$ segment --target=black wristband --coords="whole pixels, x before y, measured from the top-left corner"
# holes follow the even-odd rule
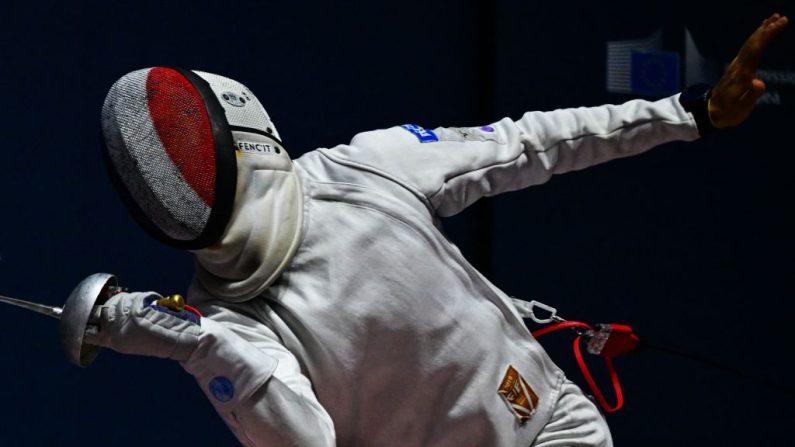
[[[713,125],[709,117],[708,104],[711,92],[711,86],[707,84],[695,84],[684,89],[679,97],[679,101],[685,110],[689,112],[693,115],[700,135],[703,136],[717,129]]]

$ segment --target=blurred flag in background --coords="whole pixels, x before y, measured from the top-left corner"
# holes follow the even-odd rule
[[[643,39],[612,41],[607,43],[607,92],[634,94],[652,96],[668,96],[681,90],[681,67],[679,53],[663,51],[662,46],[662,28],[648,37]]]

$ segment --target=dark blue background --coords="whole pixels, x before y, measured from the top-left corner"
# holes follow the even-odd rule
[[[190,256],[159,245],[137,228],[113,194],[100,159],[99,112],[105,93],[114,80],[130,70],[155,65],[183,66],[223,74],[246,83],[267,106],[294,157],[309,150],[347,142],[357,132],[411,122],[428,127],[484,124],[508,115],[518,119],[524,111],[620,102],[630,97],[605,92],[605,45],[608,40],[643,38],[663,25],[669,51],[681,50],[681,30],[689,25],[704,53],[726,64],[749,32],[771,11],[791,12],[784,1],[724,2],[696,7],[684,1],[658,3],[634,2],[467,0],[420,3],[355,1],[276,2],[195,0],[174,2],[37,2],[3,4],[0,22],[3,143],[0,152],[0,293],[60,306],[79,280],[96,271],[115,272],[126,287],[170,293],[183,291],[192,273]],[[567,318],[632,324],[641,335],[790,387],[769,387],[682,359],[645,351],[617,360],[627,399],[625,409],[608,417],[617,445],[761,445],[786,443],[791,417],[791,325],[793,286],[792,144],[789,137],[794,108],[785,95],[782,106],[761,106],[745,125],[690,144],[672,143],[649,153],[553,179],[549,184],[486,200],[447,222],[449,235],[487,276],[510,294],[556,305]],[[0,398],[3,406],[0,445],[228,445],[236,443],[191,378],[172,362],[103,352],[93,366],[84,370],[66,364],[58,344],[56,321],[5,306],[0,311]],[[789,30],[769,51],[766,68],[793,69],[794,30]],[[569,336],[561,334],[542,341],[574,380],[581,380],[569,352]]]

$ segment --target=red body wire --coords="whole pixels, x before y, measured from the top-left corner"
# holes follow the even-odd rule
[[[611,413],[620,409],[624,402],[623,393],[619,379],[612,360],[616,356],[634,349],[637,344],[638,339],[629,326],[623,325],[609,325],[611,329],[616,330],[615,334],[611,334],[600,354],[604,359],[612,384],[616,399],[615,405],[609,404],[593,378],[581,352],[580,342],[583,336],[590,337],[595,331],[591,326],[585,323],[572,321],[562,321],[537,330],[532,332],[533,336],[537,338],[552,332],[568,328],[576,328],[585,329],[589,333],[578,335],[573,342],[573,349],[576,361],[589,387],[597,401],[606,412]]]

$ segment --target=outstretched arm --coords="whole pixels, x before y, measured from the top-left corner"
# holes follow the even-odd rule
[[[401,183],[443,217],[455,214],[479,198],[543,183],[553,175],[581,169],[618,158],[634,155],[671,141],[690,141],[698,138],[702,124],[716,128],[735,126],[748,118],[764,88],[764,83],[755,75],[763,51],[771,40],[787,26],[788,18],[774,13],[749,37],[721,79],[711,90],[711,98],[699,97],[698,108],[685,108],[679,95],[657,101],[634,100],[620,105],[574,108],[543,112],[529,112],[516,121],[507,118],[487,126],[459,128],[424,129],[418,126],[401,126],[357,135],[349,145],[322,151],[332,161],[377,173]]]
[[[767,46],[788,24],[788,18],[777,13],[767,18],[751,35],[742,46],[737,55],[729,65],[725,73],[712,90],[708,105],[709,116],[713,126],[719,128],[735,126],[746,120],[754,108],[758,99],[765,91],[765,83],[755,75],[760,62],[763,51]]]

